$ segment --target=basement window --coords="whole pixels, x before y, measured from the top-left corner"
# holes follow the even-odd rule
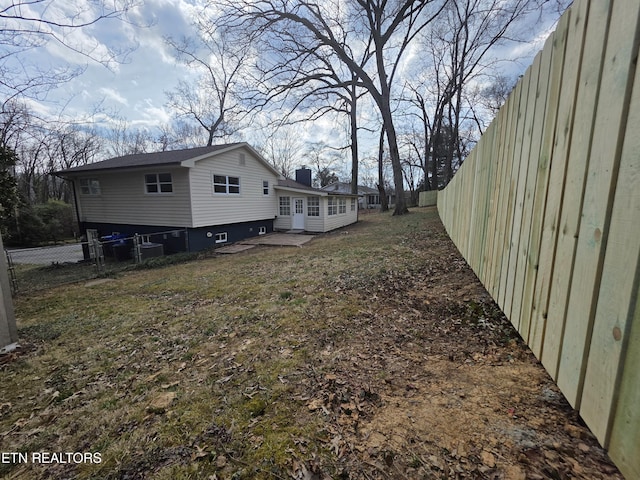
[[[215,242],[216,244],[221,243],[226,243],[228,240],[227,232],[222,232],[220,233],[216,233],[215,236]]]
[[[267,230],[265,226],[261,226],[260,225],[258,234],[261,235],[265,235],[267,232]]]

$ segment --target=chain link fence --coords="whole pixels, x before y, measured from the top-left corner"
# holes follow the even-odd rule
[[[87,242],[75,243],[53,246],[22,249],[5,249],[13,295],[27,293],[69,283],[88,280],[116,273],[167,255],[188,251],[187,229],[130,236],[115,234],[99,237],[95,234],[89,234]]]

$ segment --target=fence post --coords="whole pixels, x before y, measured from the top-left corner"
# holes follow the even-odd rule
[[[135,263],[138,264],[142,263],[141,239],[140,235],[136,233],[133,238],[134,250],[134,255]]]
[[[92,243],[89,244],[91,250],[92,246],[92,254],[94,255],[94,259],[98,275],[104,274],[105,270],[105,263],[104,254],[103,250],[102,245],[99,240],[95,238]]]
[[[11,346],[17,342],[18,338],[15,317],[7,271],[7,265],[4,256],[0,255],[0,353],[4,350],[12,350]],[[0,237],[0,251],[4,251],[4,249],[1,236]]]
[[[8,275],[10,283],[10,287],[12,295],[15,296],[18,292],[18,284],[14,266],[12,258],[8,251],[4,249],[6,260]]]

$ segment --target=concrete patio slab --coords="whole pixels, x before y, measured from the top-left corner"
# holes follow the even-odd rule
[[[280,233],[279,233],[273,233],[265,235],[251,238],[238,242],[245,245],[259,245],[282,246],[296,246],[300,247],[312,240],[316,236],[312,235]]]

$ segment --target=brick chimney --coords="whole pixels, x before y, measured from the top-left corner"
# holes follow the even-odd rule
[[[312,186],[312,170],[304,166],[296,170],[295,174],[295,178],[296,182],[303,184],[310,187]]]

